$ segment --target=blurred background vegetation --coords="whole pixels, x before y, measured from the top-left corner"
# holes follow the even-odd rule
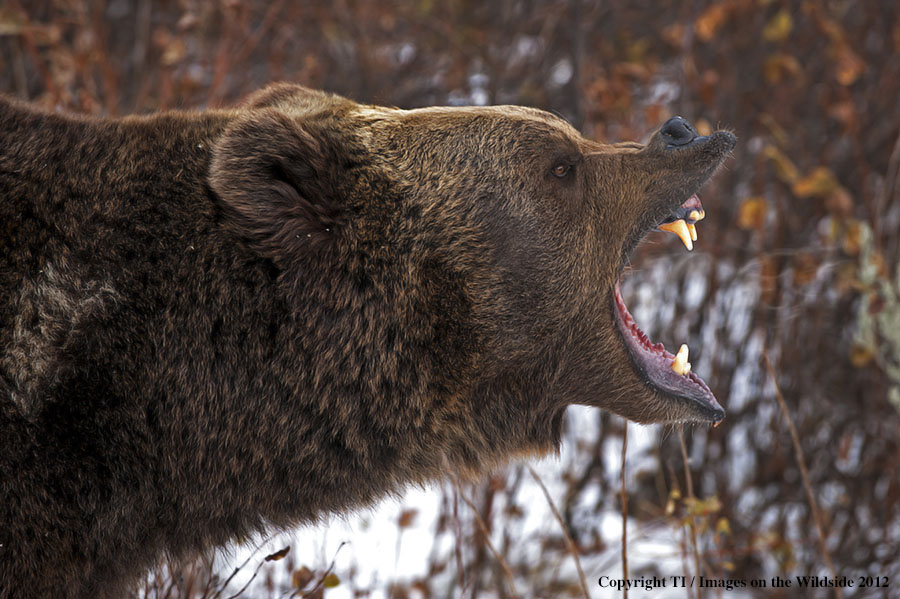
[[[897,596],[900,579],[900,197],[900,7],[895,1],[729,0],[718,2],[475,0],[337,0],[300,2],[248,0],[8,0],[0,4],[0,91],[52,108],[105,116],[230,105],[270,81],[288,80],[346,95],[356,100],[407,108],[437,104],[527,104],[560,113],[590,138],[608,141],[643,139],[667,117],[681,113],[702,130],[730,127],[740,138],[732,161],[701,194],[707,211],[696,250],[688,257],[674,238],[654,234],[636,253],[623,290],[637,320],[651,337],[671,347],[688,342],[695,371],[705,377],[729,413],[720,428],[687,427],[685,460],[677,428],[650,427],[650,443],[625,467],[630,531],[669,538],[685,573],[744,579],[829,573],[784,413],[776,401],[776,380],[796,427],[821,517],[826,550],[838,575],[891,576],[892,589],[846,589],[843,596]],[[576,570],[561,567],[575,545],[583,561],[590,592],[597,593],[597,577],[618,567],[618,547],[595,515],[621,510],[618,455],[624,423],[598,412],[586,433],[573,423],[589,417],[578,411],[570,421],[564,455],[543,474],[564,525],[545,529],[537,539],[523,524],[542,497],[524,502],[520,489],[532,477],[518,464],[473,487],[444,486],[427,576],[380,581],[391,597],[511,597],[513,585],[527,596],[583,596]],[[355,596],[383,596],[353,581],[354,571],[315,571],[288,559],[288,582],[300,596],[320,596],[326,588],[352,588]],[[218,581],[196,564],[167,580],[149,580],[146,596],[213,596]],[[630,575],[667,574],[658,563],[635,560]],[[412,507],[395,523],[401,530],[415,519]],[[525,543],[540,551],[517,551]]]

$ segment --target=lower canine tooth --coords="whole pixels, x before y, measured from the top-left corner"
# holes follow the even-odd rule
[[[672,370],[681,375],[685,376],[690,373],[691,365],[688,361],[689,351],[687,344],[682,344],[671,365]]]
[[[692,238],[687,224],[682,218],[673,222],[659,225],[659,229],[675,234],[681,239],[686,248],[690,251],[693,249]]]

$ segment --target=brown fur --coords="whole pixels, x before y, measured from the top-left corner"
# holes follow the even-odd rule
[[[367,106],[295,86],[281,85],[262,91],[238,109],[101,120],[49,114],[0,98],[0,523],[0,598],[116,597],[165,552],[177,557],[274,527],[286,527],[364,506],[405,485],[438,479],[447,465],[471,476],[514,455],[555,450],[566,405],[594,405],[643,423],[703,419],[690,403],[659,395],[646,386],[630,363],[613,323],[610,292],[629,250],[710,175],[734,142],[728,133],[702,151],[666,151],[661,143],[604,145],[584,139],[562,120],[541,111],[519,107],[401,110]],[[572,167],[562,179],[550,172],[559,163]]]

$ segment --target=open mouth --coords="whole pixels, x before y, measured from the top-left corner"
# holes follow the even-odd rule
[[[635,322],[625,304],[617,280],[614,290],[614,310],[616,323],[633,362],[646,384],[659,393],[677,400],[693,402],[695,407],[712,422],[716,424],[726,417],[724,411],[705,382],[691,368],[688,345],[683,344],[675,355],[670,352],[660,343],[653,343]],[[695,193],[656,228],[678,236],[689,251],[693,249],[693,242],[697,240],[696,224],[706,216],[698,197]]]

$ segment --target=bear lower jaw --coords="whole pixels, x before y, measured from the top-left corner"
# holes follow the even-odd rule
[[[628,354],[639,376],[646,385],[663,397],[682,402],[689,402],[694,417],[688,419],[703,420],[718,424],[725,416],[725,412],[706,383],[694,372],[684,365],[687,356],[686,345],[679,353],[681,357],[674,355],[665,349],[662,343],[653,343],[634,321],[621,295],[618,280],[614,288],[613,309],[616,324]]]

